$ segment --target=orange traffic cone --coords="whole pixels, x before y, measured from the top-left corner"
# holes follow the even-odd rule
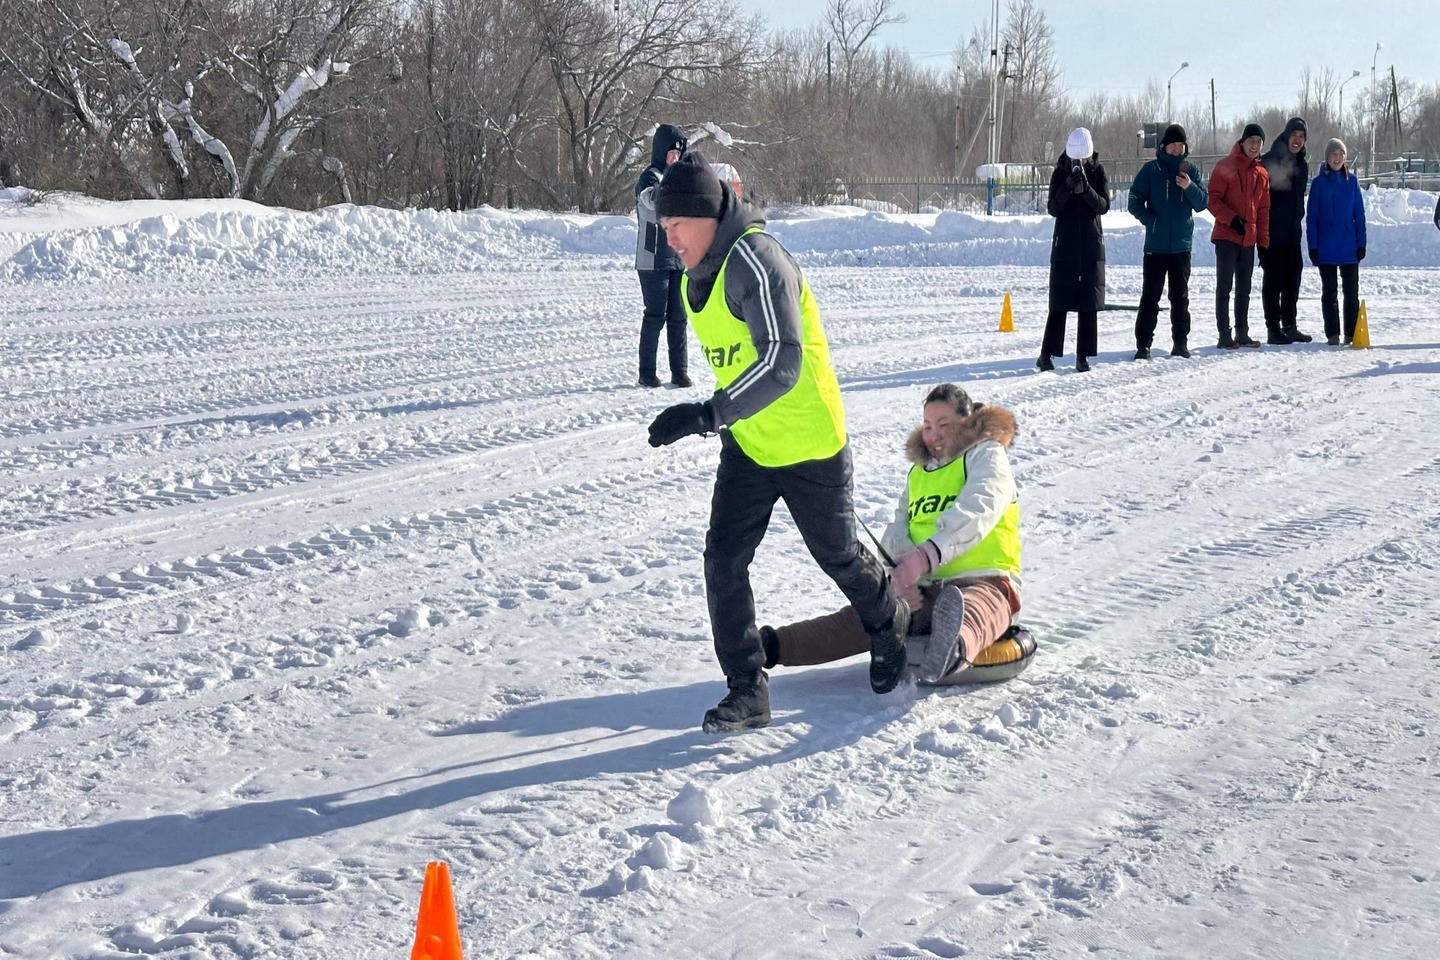
[[[410,960],[463,960],[458,923],[448,865],[442,862],[433,861],[428,864],[420,901],[415,940]]]
[[[1367,312],[1365,303],[1362,299],[1359,308],[1356,326],[1350,347],[1357,349],[1370,349],[1371,345],[1368,333]]]
[[[1015,332],[1010,293],[1005,292],[998,332]]]

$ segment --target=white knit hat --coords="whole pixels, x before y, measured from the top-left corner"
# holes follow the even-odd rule
[[[1066,155],[1075,160],[1085,160],[1090,158],[1094,153],[1093,139],[1090,131],[1084,127],[1078,127],[1070,133],[1066,143]]]

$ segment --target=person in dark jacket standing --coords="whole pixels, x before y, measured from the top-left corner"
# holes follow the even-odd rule
[[[1083,372],[1090,370],[1089,359],[1097,354],[1097,314],[1105,305],[1105,249],[1100,217],[1109,210],[1108,181],[1087,127],[1073,130],[1051,176],[1047,210],[1056,220],[1052,242],[1048,317],[1037,367],[1042,371],[1053,370],[1052,357],[1063,355],[1067,312],[1077,312],[1076,371]]]
[[[1248,334],[1248,312],[1256,249],[1269,247],[1270,197],[1267,171],[1258,161],[1265,139],[1262,126],[1249,122],[1228,156],[1220,160],[1212,171],[1209,183],[1208,208],[1215,218],[1211,237],[1216,257],[1216,317],[1220,348],[1259,347]],[[1235,319],[1232,337],[1229,315],[1229,303],[1232,286],[1235,292]]]
[[[657,373],[657,355],[661,329],[666,331],[671,383],[681,387],[693,386],[688,374],[685,313],[681,299],[682,264],[668,244],[655,214],[654,193],[666,170],[684,154],[687,140],[679,127],[661,123],[653,135],[651,163],[638,178],[635,188],[638,231],[635,263],[640,283],[644,306],[640,338],[638,383],[646,387],[661,387]]]
[[[1194,214],[1206,208],[1208,196],[1198,168],[1188,162],[1187,134],[1180,124],[1170,124],[1164,131],[1154,160],[1147,163],[1137,174],[1129,192],[1128,211],[1146,226],[1142,289],[1135,329],[1137,360],[1148,359],[1158,319],[1160,297],[1168,277],[1172,343],[1171,356],[1190,357],[1187,344],[1190,325],[1188,289],[1194,228]]]
[[[891,579],[915,570],[912,579],[932,570],[939,558],[919,547],[900,558],[891,576],[858,540],[852,488],[852,464],[842,401],[818,307],[799,266],[764,227],[759,211],[735,197],[698,152],[692,152],[667,171],[656,197],[657,212],[671,245],[685,266],[684,304],[718,387],[705,402],[678,404],[663,410],[649,426],[649,444],[662,447],[692,434],[721,433],[721,447],[704,554],[706,592],[716,654],[727,680],[728,694],[704,716],[703,729],[716,732],[762,727],[770,722],[766,661],[749,578],[749,566],[765,534],[776,502],[783,499],[810,553],[850,602],[871,642],[870,684],[876,693],[888,692],[898,684],[906,664],[905,638],[911,611],[898,596]]]
[[[1326,145],[1326,162],[1314,181],[1307,206],[1306,223],[1310,261],[1319,268],[1322,284],[1322,311],[1328,343],[1337,346],[1341,330],[1337,288],[1337,273],[1344,290],[1344,344],[1351,344],[1358,320],[1358,265],[1366,256],[1367,235],[1363,197],[1356,177],[1348,170],[1346,145],[1338,139],[1331,139]]]
[[[1302,118],[1292,117],[1261,160],[1268,174],[1270,190],[1269,247],[1259,250],[1260,264],[1264,272],[1262,283],[1262,300],[1267,330],[1267,343],[1282,345],[1298,342],[1309,343],[1314,338],[1297,327],[1297,304],[1304,267],[1302,252],[1302,223],[1305,212],[1305,197],[1309,174],[1306,152],[1307,125]]]

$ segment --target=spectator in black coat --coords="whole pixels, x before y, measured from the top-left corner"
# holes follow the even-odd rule
[[[1262,300],[1267,329],[1267,343],[1280,345],[1312,341],[1313,337],[1297,328],[1297,304],[1304,267],[1302,227],[1306,207],[1305,200],[1309,177],[1306,149],[1307,125],[1302,118],[1292,117],[1261,160],[1269,175],[1270,201],[1269,226],[1269,247],[1259,249],[1259,261],[1264,272],[1262,284]]]
[[[1089,358],[1096,356],[1098,313],[1105,305],[1105,254],[1101,217],[1110,207],[1107,177],[1094,148],[1090,131],[1082,126],[1072,131],[1051,177],[1047,212],[1056,218],[1052,245],[1048,317],[1037,367],[1042,370],[1053,370],[1052,357],[1063,355],[1067,312],[1077,312],[1076,371],[1089,371]]]

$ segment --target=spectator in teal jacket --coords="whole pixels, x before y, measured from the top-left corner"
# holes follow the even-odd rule
[[[1209,197],[1198,168],[1189,163],[1185,129],[1180,124],[1170,124],[1162,135],[1155,159],[1143,165],[1130,188],[1128,210],[1147,228],[1144,249],[1142,293],[1135,326],[1136,360],[1149,359],[1159,311],[1159,300],[1168,278],[1172,333],[1171,356],[1189,357],[1187,344],[1190,327],[1188,285],[1190,276],[1194,213],[1206,209]]]

